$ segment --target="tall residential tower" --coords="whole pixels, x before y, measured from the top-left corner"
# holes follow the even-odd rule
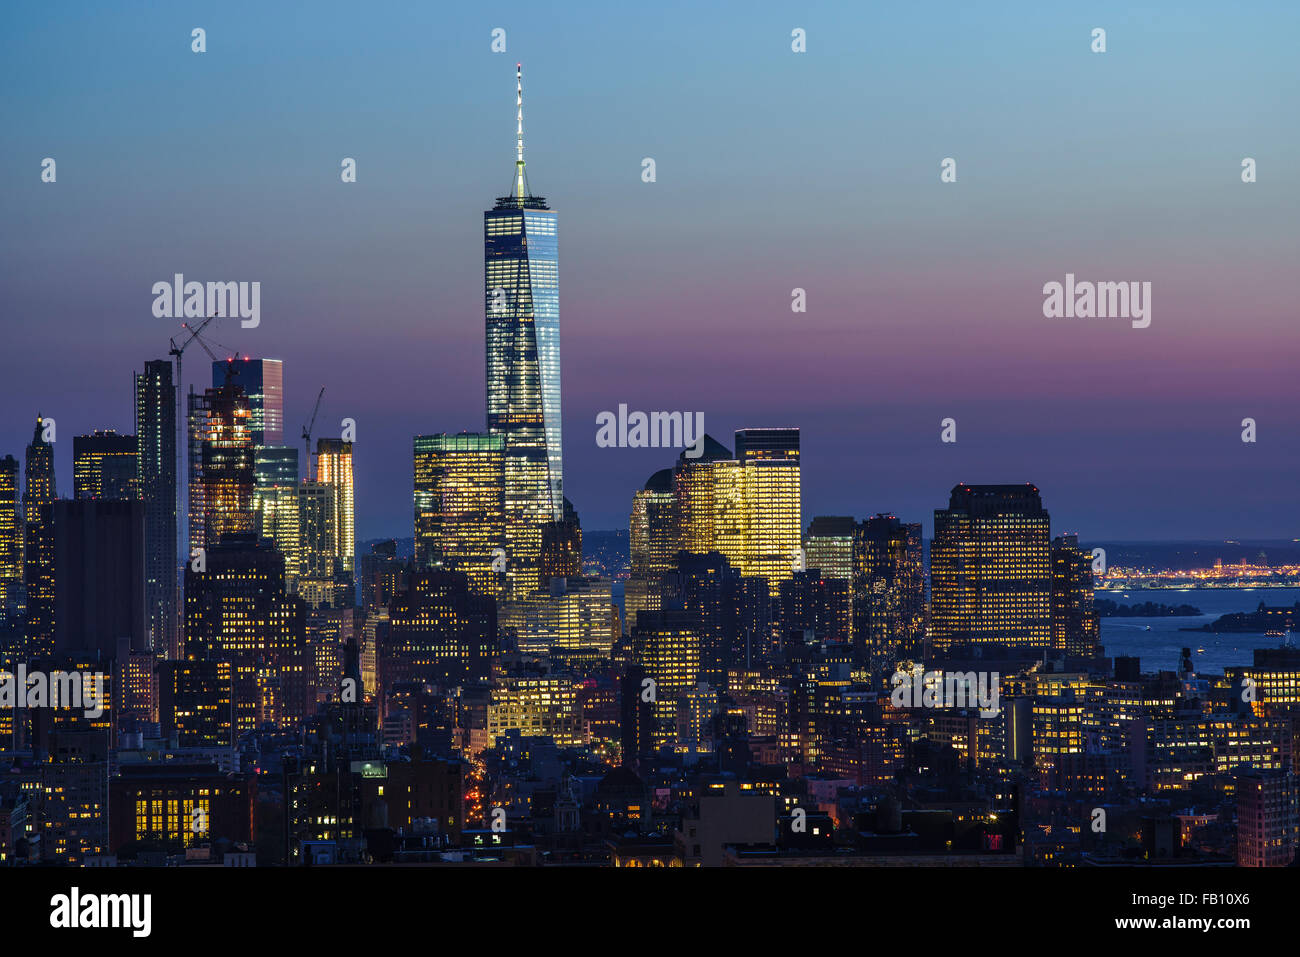
[[[0,458],[0,627],[8,621],[10,605],[16,607],[23,579],[23,530],[19,506],[20,498],[20,472],[18,459],[11,455]]]
[[[165,360],[146,361],[143,373],[135,373],[135,425],[137,436],[136,480],[145,507],[145,599],[148,645],[155,652],[173,658],[179,655],[177,520],[176,392],[174,388],[171,363]]]
[[[31,444],[26,447],[25,485],[23,500],[25,520],[24,578],[27,606],[26,652],[29,657],[52,654],[54,644],[54,546],[52,505],[57,496],[54,467],[53,438],[53,424],[38,415]]]
[[[921,524],[902,522],[894,515],[878,514],[855,526],[852,539],[852,604],[854,619],[853,640],[858,660],[869,665],[878,673],[892,673],[901,660],[920,657],[925,633],[925,577]]]

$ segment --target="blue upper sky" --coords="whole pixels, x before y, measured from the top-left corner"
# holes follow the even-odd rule
[[[131,431],[131,371],[164,354],[177,323],[151,315],[151,284],[173,277],[262,282],[262,326],[248,331],[229,320],[210,338],[226,350],[284,359],[288,435],[296,435],[323,384],[322,422],[357,419],[358,535],[410,534],[412,434],[483,428],[482,211],[510,187],[514,154],[514,64],[523,61],[529,183],[559,210],[566,487],[587,528],[624,527],[632,491],[674,453],[596,448],[595,415],[604,409],[703,410],[707,429],[728,444],[735,427],[794,424],[804,429],[804,515],[891,511],[925,523],[955,482],[1035,482],[1058,526],[1091,538],[1293,537],[1297,532],[1296,262],[1300,259],[1300,72],[1294,52],[1300,7],[1292,3],[1173,4],[619,4],[159,3],[9,5],[0,14],[0,343],[0,454],[21,455],[37,410],[56,417],[61,439],[104,426]],[[1152,281],[1153,325],[1043,319],[1041,286],[1070,272],[1082,279]],[[70,493],[71,441],[58,445],[60,489]],[[958,419],[958,443],[939,443],[939,419]],[[195,354],[186,376],[201,387],[209,362]],[[1258,183],[1240,182],[1242,157],[1258,160]],[[957,159],[957,183],[938,182],[943,157]],[[1240,442],[1242,418],[1258,420],[1259,442]],[[807,289],[808,313],[790,312],[792,288]],[[357,159],[358,182],[340,182],[342,158]],[[1107,30],[1107,53],[1090,52],[1092,28]],[[57,183],[40,182],[42,158],[57,160]],[[192,28],[206,29],[207,52],[191,53]],[[793,28],[807,31],[807,53],[791,52]],[[657,182],[641,182],[643,158],[655,159]],[[506,53],[490,50],[495,27],[506,30]]]

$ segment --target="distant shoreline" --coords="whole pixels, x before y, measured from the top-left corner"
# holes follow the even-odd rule
[[[1272,588],[1300,588],[1300,581],[1292,582],[1272,582],[1220,584],[1205,583],[1192,585],[1185,584],[1159,585],[1138,584],[1134,585],[1094,585],[1094,592],[1098,594],[1119,591],[1187,591],[1210,590],[1239,590],[1243,591]]]
[[[1146,618],[1198,617],[1205,614],[1202,610],[1190,605],[1172,605],[1148,601],[1131,605],[1118,603],[1106,598],[1094,598],[1094,606],[1099,617]]]

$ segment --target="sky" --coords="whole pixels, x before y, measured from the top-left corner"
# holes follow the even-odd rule
[[[730,448],[735,428],[800,426],[804,515],[891,512],[927,527],[955,483],[1033,482],[1060,530],[1093,540],[1299,537],[1296,264],[1300,259],[1300,72],[1294,53],[1300,6],[1290,3],[887,5],[805,3],[485,4],[127,2],[119,4],[6,4],[0,17],[0,454],[22,456],[38,411],[56,418],[59,492],[71,494],[71,437],[101,427],[133,432],[131,374],[165,353],[180,321],[153,316],[151,287],[179,272],[194,280],[261,282],[261,325],[218,320],[213,349],[284,360],[287,441],[293,441],[325,386],[316,435],[338,435],[342,418],[354,418],[358,539],[412,534],[412,435],[485,428],[482,212],[510,188],[514,162],[515,63],[523,61],[528,181],[559,213],[565,488],[587,529],[626,528],[632,493],[677,451],[597,447],[596,414],[618,409],[704,412],[706,430]],[[1043,285],[1078,280],[1151,282],[1151,324],[1043,317]],[[190,346],[185,380],[205,387],[211,363]],[[957,442],[940,442],[941,419],[955,418]],[[357,182],[341,182],[342,158],[356,159]],[[1257,182],[1242,183],[1242,158],[1256,159]],[[206,53],[191,52],[193,27],[206,30]],[[43,158],[56,159],[56,182],[41,182]],[[945,157],[956,159],[956,182],[940,182]],[[807,312],[792,312],[792,289],[806,290]],[[1256,420],[1257,442],[1240,440],[1245,417]],[[1106,53],[1091,51],[1095,27],[1106,29]],[[806,53],[791,51],[793,29],[806,31]],[[506,52],[491,51],[493,29],[506,30]],[[642,182],[643,159],[655,160],[655,182]]]

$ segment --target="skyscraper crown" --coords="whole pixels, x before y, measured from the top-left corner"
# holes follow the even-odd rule
[[[517,62],[517,91],[516,100],[517,114],[515,170],[512,191],[509,196],[498,197],[494,208],[499,209],[515,208],[520,209],[550,209],[543,197],[532,195],[528,188],[525,167],[523,137],[522,98],[522,64]]]

